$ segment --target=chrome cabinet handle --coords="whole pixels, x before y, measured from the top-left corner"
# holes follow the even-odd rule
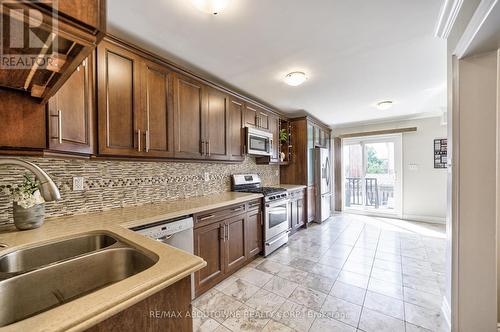
[[[212,218],[216,215],[212,214],[211,215],[205,216],[201,218],[197,219],[200,221],[204,221]]]
[[[201,146],[201,154],[204,155],[205,153],[205,143],[202,139],[200,142]]]
[[[59,144],[62,144],[62,110],[59,109],[58,112],[58,138]]]
[[[150,132],[151,131],[147,130],[145,132],[145,151],[148,152],[149,152],[150,146]]]
[[[229,241],[229,225],[227,224],[225,224],[226,230],[226,241]]]
[[[138,129],[137,134],[138,143],[137,150],[139,152],[141,152],[141,131],[142,130]]]

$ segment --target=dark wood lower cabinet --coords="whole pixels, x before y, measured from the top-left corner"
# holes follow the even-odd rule
[[[226,273],[231,273],[237,270],[245,263],[246,259],[245,242],[246,244],[246,229],[247,214],[244,213],[225,220],[224,224],[226,228],[226,249],[227,249],[225,257],[226,261]]]
[[[227,207],[195,215],[194,244],[194,254],[202,258],[207,262],[207,266],[195,273],[195,295],[199,296],[231,274],[239,269],[262,251],[262,216],[259,200]]]
[[[225,270],[225,264],[224,260],[225,254],[225,243],[224,239],[225,233],[225,224],[220,222],[216,222],[205,226],[201,227],[194,230],[194,248],[195,254],[203,258],[207,262],[207,266],[195,273],[195,288],[197,293],[199,290],[203,292],[210,288],[221,280]]]
[[[295,232],[306,224],[306,218],[304,206],[305,206],[305,189],[299,189],[301,190],[294,191],[289,194],[290,200],[290,212],[289,216],[290,220],[289,222],[290,230],[293,234]]]
[[[246,225],[245,229],[246,233],[246,254],[248,260],[261,252],[263,248],[262,233],[263,229],[262,220],[262,213],[260,208],[248,212],[247,215]]]
[[[88,332],[105,332],[114,331],[127,332],[146,331],[150,332],[167,331],[192,332],[192,327],[191,286],[190,276],[185,278],[132,306],[86,330]],[[174,315],[180,314],[180,317],[174,316]]]
[[[316,195],[315,186],[308,186],[307,189],[307,222],[311,222],[315,220],[316,214]]]

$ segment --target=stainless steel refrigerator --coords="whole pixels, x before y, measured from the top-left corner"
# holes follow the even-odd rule
[[[332,174],[329,150],[324,148],[314,148],[314,157],[316,196],[316,216],[315,221],[321,223],[331,216],[332,178]]]

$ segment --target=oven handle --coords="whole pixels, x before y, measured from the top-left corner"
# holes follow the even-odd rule
[[[274,207],[278,205],[281,205],[285,203],[288,204],[290,200],[288,199],[283,199],[285,200],[281,200],[270,203],[266,203],[265,206],[268,208]]]
[[[287,231],[283,233],[283,235],[276,239],[270,242],[268,242],[267,241],[266,246],[270,246],[277,242],[281,240],[286,234],[287,237],[290,232],[288,229]]]

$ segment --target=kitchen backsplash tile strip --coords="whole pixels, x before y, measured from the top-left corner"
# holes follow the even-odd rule
[[[46,204],[46,216],[52,216],[73,215],[106,210],[114,208],[139,205],[230,191],[230,175],[238,173],[256,173],[261,176],[264,185],[274,185],[279,184],[279,165],[257,165],[254,158],[247,157],[244,162],[235,164],[177,162],[112,161],[44,158],[22,158],[38,165],[49,174],[61,191],[62,199],[58,202],[50,202]],[[21,183],[23,175],[28,172],[24,169],[11,166],[2,166],[0,170],[0,225],[12,223],[12,201],[10,196],[11,190]],[[72,178],[77,176],[84,177],[84,191],[72,191]],[[204,181],[204,173],[209,173],[209,181]]]

